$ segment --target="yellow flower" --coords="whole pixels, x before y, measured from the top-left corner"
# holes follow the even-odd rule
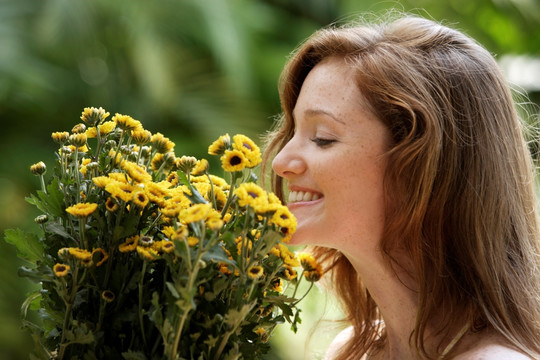
[[[156,171],[162,168],[167,171],[171,169],[175,164],[176,160],[175,156],[173,152],[169,152],[164,154],[162,153],[157,153],[153,158],[151,162],[151,166],[152,170]]]
[[[274,291],[281,293],[283,292],[282,281],[280,278],[276,277],[277,278],[272,279],[271,284],[273,292]]]
[[[221,136],[209,146],[208,151],[209,155],[221,155],[229,148],[231,144],[231,140],[229,134],[226,134]]]
[[[99,133],[101,137],[105,136],[110,133],[115,129],[116,125],[117,124],[113,121],[108,121],[101,124],[97,126],[99,127],[91,127],[87,129],[85,133],[88,138],[96,138],[97,136],[97,130],[98,128],[99,129]]]
[[[152,135],[150,131],[143,129],[139,129],[141,130],[137,130],[133,131],[131,135],[134,142],[138,145],[144,145],[151,141]]]
[[[247,240],[245,244],[244,243],[242,236],[240,236],[236,238],[235,241],[237,245],[237,254],[240,255],[241,255],[243,246],[246,246],[247,251],[250,251],[252,248],[253,244],[251,240]]]
[[[223,190],[227,190],[230,189],[230,185],[228,184],[226,180],[218,176],[210,174],[209,176],[211,181],[215,187],[216,186],[222,188]]]
[[[206,159],[202,159],[200,160],[199,160],[193,169],[192,168],[191,174],[195,176],[199,176],[200,175],[205,174],[209,167],[209,164],[207,160]]]
[[[322,268],[320,268],[310,271],[304,271],[304,276],[306,279],[307,280],[311,282],[317,282],[322,276],[323,275]]]
[[[199,238],[192,236],[191,236],[187,238],[188,245],[191,247],[192,247],[198,244],[200,240],[199,239]]]
[[[116,123],[113,121],[107,121],[98,126],[100,136],[104,136],[107,135],[113,131],[116,127]]]
[[[250,182],[246,183],[242,183],[235,191],[235,194],[238,198],[238,204],[243,207],[249,206],[253,208],[257,213],[262,213],[266,211],[268,203],[266,193],[261,187],[254,183]]]
[[[295,267],[300,266],[300,262],[296,259],[295,254],[290,251],[287,246],[281,243],[280,242],[277,246],[279,247],[279,255],[283,261],[285,265],[292,266],[290,267]]]
[[[98,267],[101,266],[109,257],[107,253],[104,249],[100,248],[93,249],[92,256],[97,253],[101,254],[101,259],[95,264],[97,268]]]
[[[211,208],[211,204],[196,204],[186,209],[182,210],[179,217],[181,221],[187,224],[200,221],[205,220]]]
[[[92,214],[97,208],[99,204],[93,203],[79,203],[74,205],[67,208],[66,207],[66,212],[67,212],[74,216],[78,218],[85,218]]]
[[[112,291],[108,290],[104,290],[101,295],[102,298],[105,302],[110,303],[115,300],[115,295]]]
[[[136,251],[137,249],[137,252],[143,259],[152,261],[158,259],[159,255],[156,250],[150,247],[137,246]]]
[[[104,176],[99,176],[92,178],[92,182],[98,187],[102,189],[105,189],[106,185],[113,181],[110,177]]]
[[[168,153],[173,151],[175,144],[174,142],[170,141],[170,139],[165,137],[164,136],[164,135],[158,132],[151,137],[152,148],[156,150],[159,153],[163,154]]]
[[[252,168],[258,165],[262,161],[260,148],[248,137],[240,134],[233,136],[233,141],[232,148],[241,151],[245,156],[248,163],[247,167]]]
[[[166,181],[170,183],[172,187],[178,185],[179,181],[179,177],[177,173],[175,172],[171,172],[167,177]]]
[[[128,237],[123,243],[118,246],[119,251],[123,253],[134,251],[137,247],[138,245],[139,235],[133,235],[135,236]]]
[[[173,242],[164,240],[164,241],[161,242],[161,247],[162,251],[166,253],[170,253],[174,251],[175,247]]]
[[[38,162],[38,163],[31,165],[30,170],[34,175],[43,175],[46,171],[46,166],[44,162],[42,161]]]
[[[87,124],[90,126],[95,126],[95,125],[100,123],[107,118],[110,114],[110,113],[105,111],[102,107],[97,108],[93,107],[86,107],[83,111],[80,118]]]
[[[304,275],[308,281],[315,282],[319,280],[322,277],[323,273],[322,267],[315,259],[311,254],[304,252],[296,254],[304,271]]]
[[[211,209],[210,213],[207,218],[206,223],[207,227],[212,230],[216,231],[220,229],[223,225],[223,221],[222,221],[220,213],[214,209]]]
[[[251,279],[255,279],[255,280],[260,278],[264,275],[264,271],[262,267],[260,266],[252,266],[248,269],[247,274]]]
[[[232,149],[234,150],[226,150],[221,157],[222,167],[225,171],[230,172],[240,171],[244,169],[248,165],[248,161],[243,153],[239,150]]]
[[[142,191],[137,191],[133,193],[133,197],[132,200],[134,204],[138,207],[142,209],[148,204],[149,200],[149,199],[145,192],[141,190]]]
[[[119,206],[115,200],[111,197],[108,197],[105,203],[106,210],[110,211],[108,212],[113,212],[117,210],[118,210]]]
[[[261,327],[257,327],[257,328],[253,330],[253,332],[260,336],[263,335],[266,331],[265,329]]]
[[[131,201],[133,197],[133,194],[138,188],[129,184],[116,181],[114,181],[106,185],[105,190],[112,195],[115,199],[119,199],[125,202]]]
[[[139,183],[143,183],[147,182],[152,181],[152,176],[141,166],[140,166],[134,162],[124,160],[121,164],[121,168],[124,169],[133,180]]]
[[[117,113],[113,117],[112,119],[116,124],[119,128],[125,131],[131,131],[140,130],[143,128],[142,127],[141,123],[137,120],[133,119],[132,117],[128,115],[124,115]]]
[[[86,178],[87,172],[87,165],[91,163],[91,159],[87,158],[86,158],[82,160],[80,170],[79,170]]]
[[[162,231],[165,236],[171,240],[181,240],[185,238],[188,234],[188,230],[186,226],[181,224],[176,228],[172,226],[167,226],[162,229]]]
[[[84,249],[77,248],[73,247],[69,247],[68,250],[69,254],[75,258],[84,262],[87,261],[91,261],[92,255],[92,253]]]
[[[67,132],[53,132],[51,135],[52,138],[54,142],[58,143],[56,144],[64,145],[67,141],[69,138],[69,133]]]
[[[287,265],[286,264],[278,274],[289,281],[294,280],[296,277],[297,279],[297,273],[291,266]]]
[[[109,173],[108,177],[113,180],[116,181],[126,184],[128,184],[129,180],[127,174],[126,174],[122,172],[115,172],[113,173]]]
[[[69,274],[70,266],[65,264],[56,263],[53,268],[54,272],[57,277],[62,277],[67,276],[68,272]]]
[[[219,269],[218,267],[219,272],[225,275],[229,275],[233,273],[232,272],[229,268],[227,264],[222,262],[219,262],[218,265]]]
[[[282,241],[288,241],[296,230],[296,226],[297,224],[296,219],[292,213],[288,209],[286,206],[279,206],[274,213],[271,218],[269,222],[271,224],[276,224],[285,237]]]
[[[166,183],[159,183],[149,182],[144,185],[145,191],[151,201],[161,207],[164,207],[166,198],[170,197],[170,193],[168,190],[168,186],[170,186],[170,183],[164,184]]]
[[[227,199],[227,195],[225,193],[221,188],[215,187],[214,188],[214,195],[216,202],[216,207],[221,210],[225,205]]]

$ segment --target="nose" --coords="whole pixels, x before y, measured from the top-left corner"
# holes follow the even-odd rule
[[[283,147],[275,157],[272,163],[272,167],[275,172],[280,176],[287,179],[293,177],[291,176],[302,174],[306,169],[306,164],[302,156],[301,149],[296,146],[293,138]]]

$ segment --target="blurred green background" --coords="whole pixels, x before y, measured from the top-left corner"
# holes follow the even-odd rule
[[[536,0],[420,0],[414,1],[326,0],[0,0],[0,232],[17,227],[38,232],[32,220],[39,213],[23,200],[38,187],[38,179],[30,174],[28,166],[42,160],[52,168],[55,146],[50,139],[50,132],[69,130],[77,123],[83,107],[94,106],[133,116],[152,132],[162,132],[176,143],[176,153],[204,157],[209,143],[223,133],[243,133],[257,140],[270,128],[273,118],[280,110],[277,88],[279,74],[290,52],[316,29],[337,21],[350,20],[365,12],[380,14],[390,8],[411,12],[441,20],[468,33],[494,53],[514,87],[538,104],[540,96],[540,2]],[[19,307],[31,285],[17,276],[18,261],[13,248],[0,240],[2,263],[0,269],[0,359],[28,359],[28,337],[20,331]],[[286,325],[273,337],[274,351],[266,359],[319,359],[335,331],[330,323],[323,323],[306,346],[305,340],[313,326],[324,313],[333,318],[337,315],[336,305],[319,290],[315,290],[305,303],[300,333],[294,337]]]

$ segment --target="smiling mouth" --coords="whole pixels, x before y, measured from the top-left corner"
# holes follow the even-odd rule
[[[297,202],[301,202],[314,201],[319,199],[322,197],[320,194],[316,193],[301,191],[290,191],[289,193],[288,202],[289,204]]]

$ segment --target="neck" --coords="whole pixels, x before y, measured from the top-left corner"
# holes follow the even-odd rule
[[[412,360],[418,358],[415,348],[410,345],[411,335],[414,329],[418,303],[414,282],[411,277],[405,269],[391,269],[380,256],[379,260],[371,258],[368,262],[352,257],[348,257],[363,281],[371,296],[377,304],[384,322],[387,335],[387,341],[383,350],[378,354],[378,358]]]

